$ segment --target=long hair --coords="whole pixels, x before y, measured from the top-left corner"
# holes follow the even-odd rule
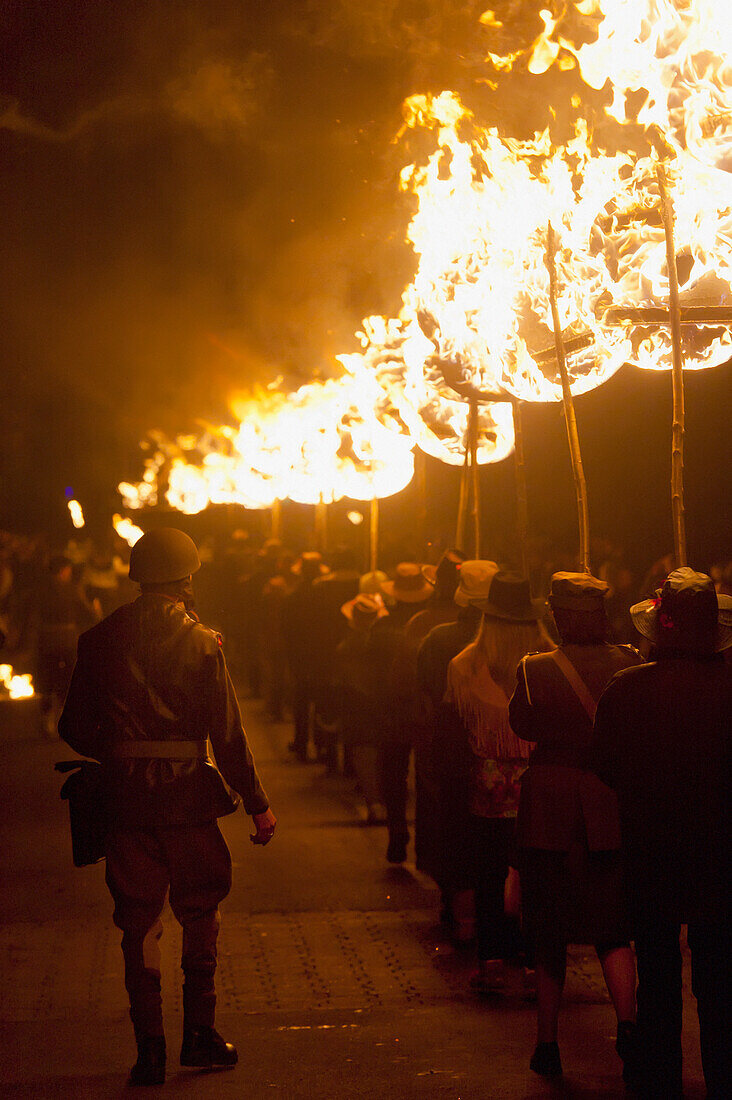
[[[556,648],[542,623],[537,621],[517,622],[484,615],[477,637],[474,657],[476,664],[485,662],[493,679],[503,690],[509,698],[514,690],[518,665],[526,654],[534,652],[549,652]]]

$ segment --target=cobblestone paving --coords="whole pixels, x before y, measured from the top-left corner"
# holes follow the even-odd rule
[[[356,1011],[380,1007],[416,1007],[466,996],[467,958],[436,936],[432,915],[411,910],[402,912],[314,912],[263,915],[225,914],[221,932],[218,983],[220,1010],[244,1012],[340,1009]],[[125,1008],[119,931],[98,921],[88,926],[66,919],[44,924],[18,924],[0,928],[0,964],[4,973],[13,973],[13,983],[5,983],[0,994],[0,1020],[7,1022],[61,1019],[70,1015],[111,1015]],[[167,1011],[180,1012],[180,928],[169,913],[164,918],[164,933],[161,943],[163,983]],[[572,1000],[597,1003],[606,999],[595,959],[576,952],[571,960],[569,993]]]

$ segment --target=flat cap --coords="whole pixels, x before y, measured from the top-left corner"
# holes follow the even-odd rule
[[[549,598],[550,605],[554,608],[584,611],[590,611],[597,610],[602,607],[611,587],[608,584],[589,574],[562,571],[552,574]]]

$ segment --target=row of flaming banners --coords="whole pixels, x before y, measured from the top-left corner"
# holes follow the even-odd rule
[[[542,11],[543,32],[526,48],[486,56],[487,82],[499,87],[502,75],[520,67],[532,74],[577,68],[586,87],[611,93],[599,126],[579,94],[560,107],[572,117],[571,138],[555,145],[548,130],[524,141],[480,124],[453,91],[406,100],[403,131],[429,131],[434,150],[425,163],[404,167],[400,186],[417,200],[407,236],[416,255],[416,274],[405,290],[397,317],[367,317],[359,334],[360,350],[339,356],[339,375],[286,393],[275,387],[250,394],[231,405],[239,426],[208,427],[195,437],[151,434],[142,481],[118,486],[127,510],[167,503],[175,509],[192,514],[215,502],[265,508],[284,498],[303,503],[377,499],[401,491],[413,477],[415,447],[449,464],[463,463],[470,416],[465,392],[481,394],[473,452],[478,463],[500,462],[514,450],[513,401],[552,402],[563,398],[558,335],[571,394],[582,394],[606,382],[624,364],[652,370],[671,370],[674,350],[670,302],[678,273],[676,340],[686,368],[712,368],[732,356],[730,293],[732,281],[732,5],[703,0],[555,0],[553,12]],[[671,199],[676,265],[672,260],[662,214],[665,182]],[[485,12],[480,20],[498,42],[506,31],[495,13]]]

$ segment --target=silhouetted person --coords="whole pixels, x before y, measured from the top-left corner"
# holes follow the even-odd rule
[[[721,653],[732,645],[732,597],[716,594],[711,578],[686,567],[671,572],[656,597],[630,608],[635,627],[655,644],[655,661],[617,673],[601,697],[597,708],[592,762],[595,772],[618,793],[624,861],[638,967],[638,1041],[643,1073],[637,1084],[645,1096],[668,1100],[682,1096],[682,959],[679,940],[681,923],[687,923],[692,963],[692,989],[697,1001],[703,1071],[710,1100],[728,1098],[732,1073],[729,1002],[731,946],[729,902],[730,838],[729,799],[732,675]]]
[[[163,929],[160,918],[168,891],[173,912],[183,927],[184,1025],[181,1065],[203,1067],[236,1064],[238,1052],[214,1030],[216,946],[219,923],[218,906],[231,887],[231,857],[216,820],[242,804],[257,828],[252,841],[265,845],[274,834],[275,820],[258,777],[242,726],[237,700],[226,666],[219,635],[200,624],[186,609],[192,605],[191,575],[201,566],[195,544],[182,531],[161,527],[140,538],[130,557],[130,577],[141,584],[141,597],[119,609],[80,638],[76,665],[59,727],[60,736],[77,752],[102,762],[108,772],[109,814],[106,879],[114,901],[114,921],[121,930],[126,982],[139,1056],[129,1079],[133,1085],[159,1084],[165,1080],[166,1053],[161,1004],[159,939]],[[208,758],[208,737],[220,772]]]

